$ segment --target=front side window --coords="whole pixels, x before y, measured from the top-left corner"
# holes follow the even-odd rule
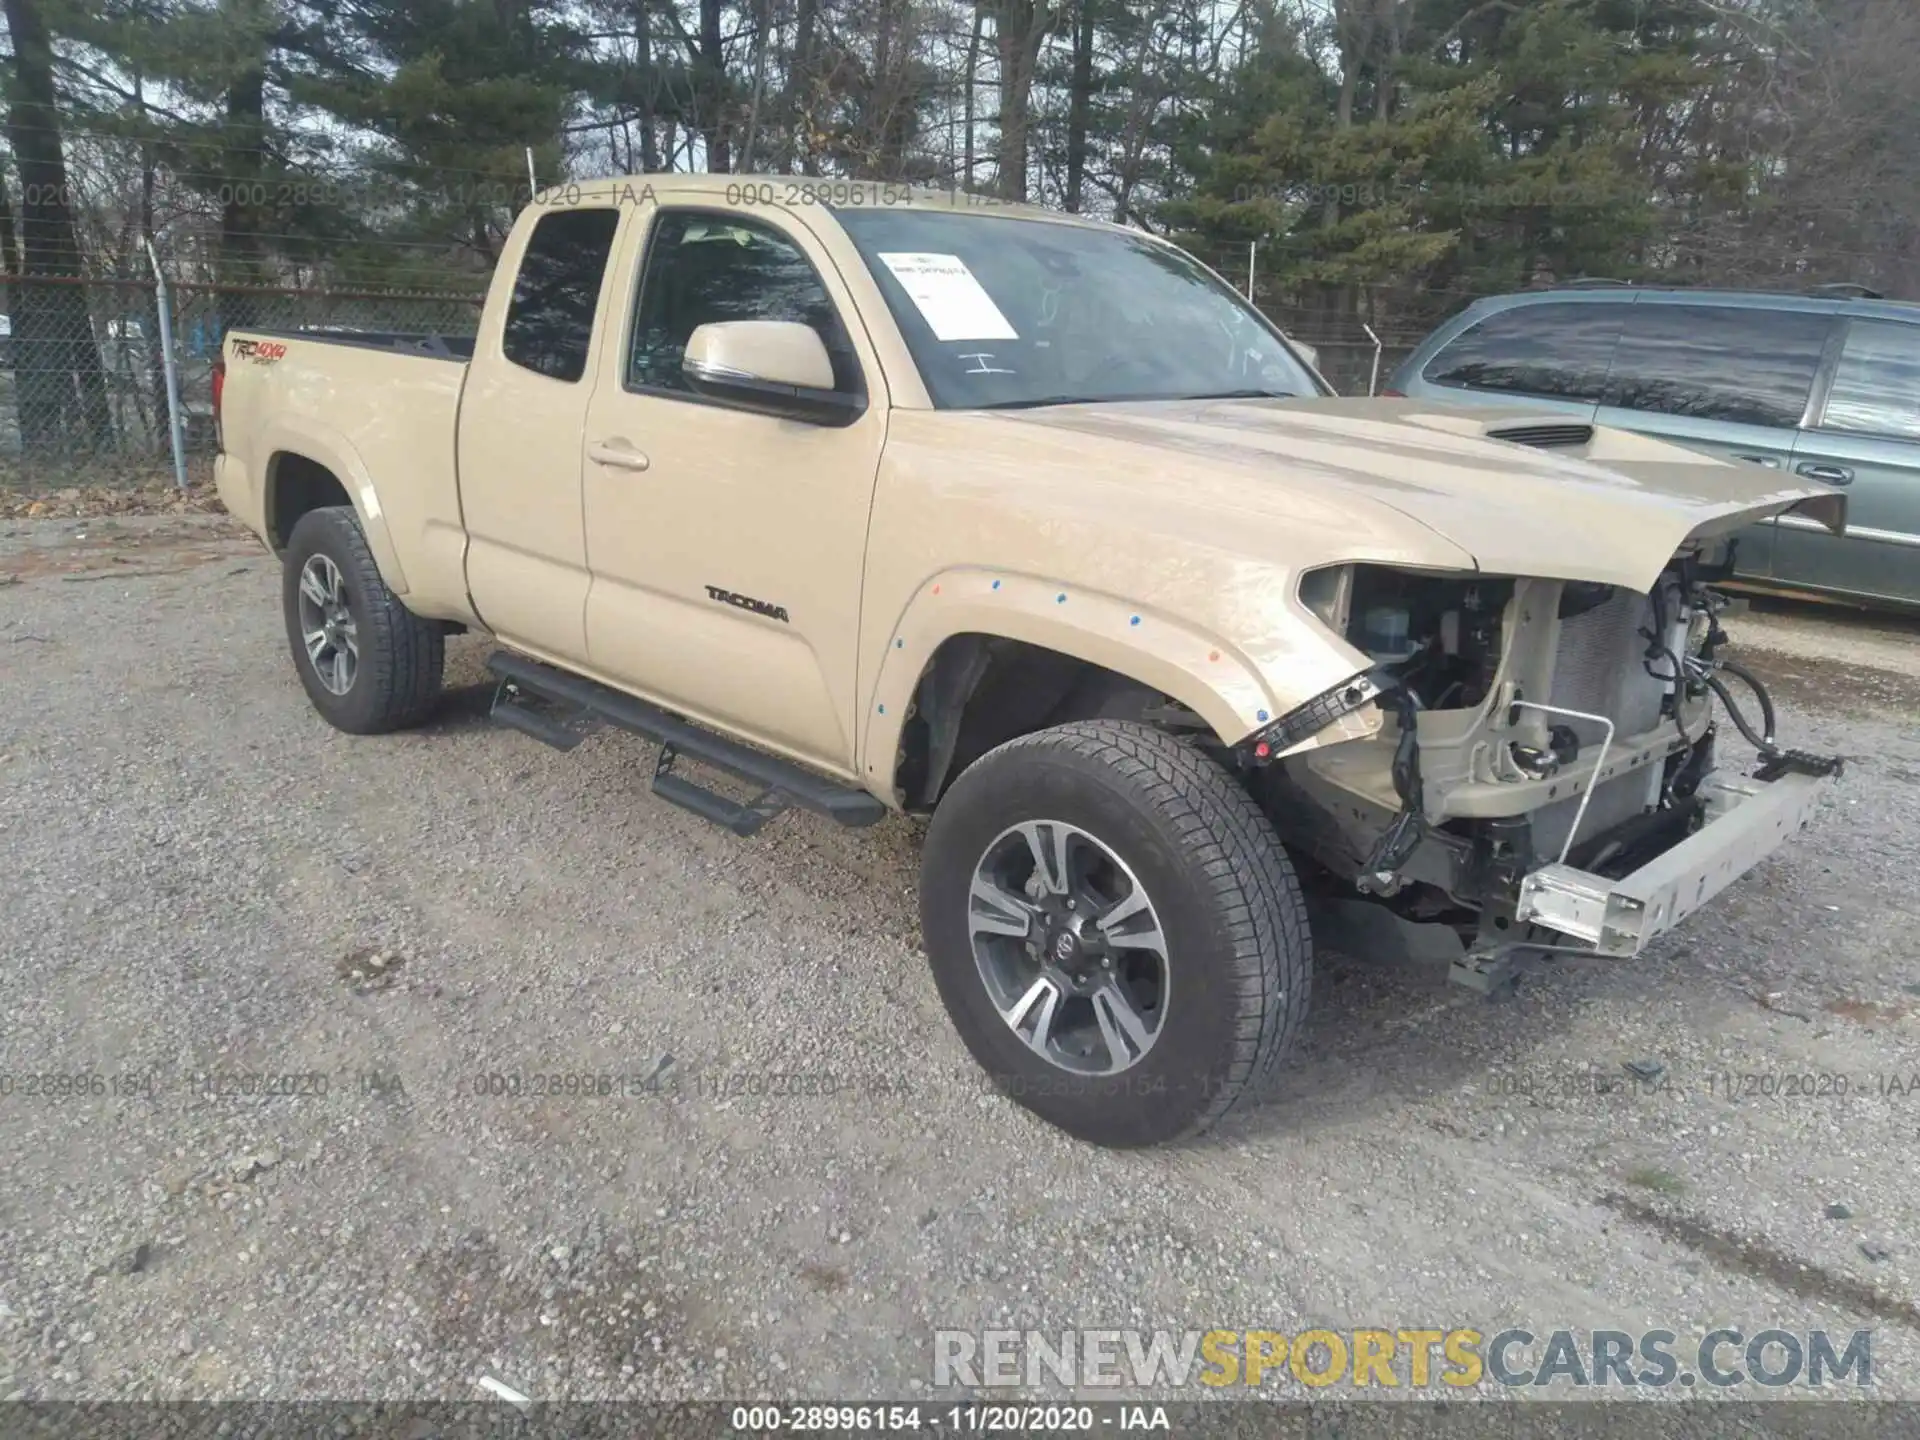
[[[835,210],[881,291],[937,408],[987,408],[1109,401],[1318,394],[1323,390],[1263,316],[1184,253],[1150,237],[1130,232],[972,211],[901,208]]]
[[[1562,303],[1517,306],[1494,314],[1449,342],[1421,372],[1427,382],[1445,386],[1593,402],[1600,399],[1627,306],[1616,302]]]
[[[558,380],[576,382],[584,375],[589,354],[594,316],[619,217],[614,209],[565,209],[543,215],[530,235],[516,280],[503,331],[503,352],[510,362]]]
[[[1850,326],[1826,410],[1822,428],[1866,434],[1920,439],[1920,325],[1857,319]]]
[[[647,244],[627,371],[629,387],[693,394],[681,365],[692,332],[703,324],[742,321],[783,321],[807,324],[819,334],[832,360],[837,392],[856,393],[861,382],[854,350],[830,297],[813,265],[791,240],[759,221],[700,212],[666,211],[658,215]]]
[[[1832,323],[1824,314],[1739,307],[1641,303],[1632,305],[1602,400],[1608,406],[1730,423],[1790,429],[1800,424]]]

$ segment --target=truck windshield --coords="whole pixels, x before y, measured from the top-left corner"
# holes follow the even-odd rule
[[[937,408],[1005,408],[1114,401],[1322,394],[1323,388],[1259,313],[1180,250],[1142,235],[972,211],[835,208],[836,217],[852,237],[887,301]]]

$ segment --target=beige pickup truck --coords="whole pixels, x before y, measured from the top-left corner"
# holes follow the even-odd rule
[[[1790,509],[1839,529],[1845,504],[1826,487],[1552,416],[1332,397],[1305,355],[1204,266],[1154,237],[1072,217],[877,184],[655,175],[572,186],[519,216],[472,339],[236,331],[224,340],[218,482],[225,503],[283,559],[285,619],[295,668],[320,715],[356,735],[419,724],[432,714],[448,633],[492,636],[496,719],[563,749],[609,722],[659,742],[653,792],[745,835],[790,806],[859,826],[896,811],[930,815],[920,885],[933,980],[967,1046],[1010,1095],[1074,1134],[1108,1145],[1143,1145],[1196,1132],[1260,1088],[1299,1034],[1310,991],[1309,890],[1330,925],[1370,916],[1373,935],[1444,934],[1458,979],[1499,987],[1522,958],[1567,949],[1628,959],[1783,843],[1805,821],[1838,764],[1780,747],[1758,682],[1717,654],[1716,592],[1731,531]],[[1739,727],[1758,757],[1738,774],[1714,765],[1717,712]]]

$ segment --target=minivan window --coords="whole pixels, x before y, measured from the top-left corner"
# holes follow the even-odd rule
[[[1800,425],[1832,322],[1825,314],[1724,306],[1643,303],[1632,305],[1601,402],[1608,406],[1730,423],[1789,429]]]
[[[537,222],[528,240],[505,321],[502,344],[505,357],[514,364],[558,380],[576,382],[585,372],[598,297],[619,219],[617,209],[574,209],[552,211]]]
[[[1439,385],[1596,402],[1601,395],[1626,306],[1609,303],[1545,303],[1520,306],[1498,312],[1453,339],[1424,368],[1423,379]]]
[[[1851,323],[1822,424],[1826,429],[1920,439],[1920,326],[1888,321],[1857,320]]]

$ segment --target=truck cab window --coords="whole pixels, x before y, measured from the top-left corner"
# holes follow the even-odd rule
[[[852,346],[828,293],[811,263],[791,241],[767,225],[737,217],[685,211],[660,213],[647,244],[627,374],[628,387],[692,394],[681,363],[692,332],[702,324],[735,321],[783,321],[804,323],[818,332],[832,359],[836,390],[851,394],[860,388],[859,371]]]
[[[576,382],[585,374],[596,306],[618,223],[618,211],[603,209],[564,209],[544,215],[535,225],[521,263],[504,326],[502,344],[504,356],[514,364],[558,380]]]

